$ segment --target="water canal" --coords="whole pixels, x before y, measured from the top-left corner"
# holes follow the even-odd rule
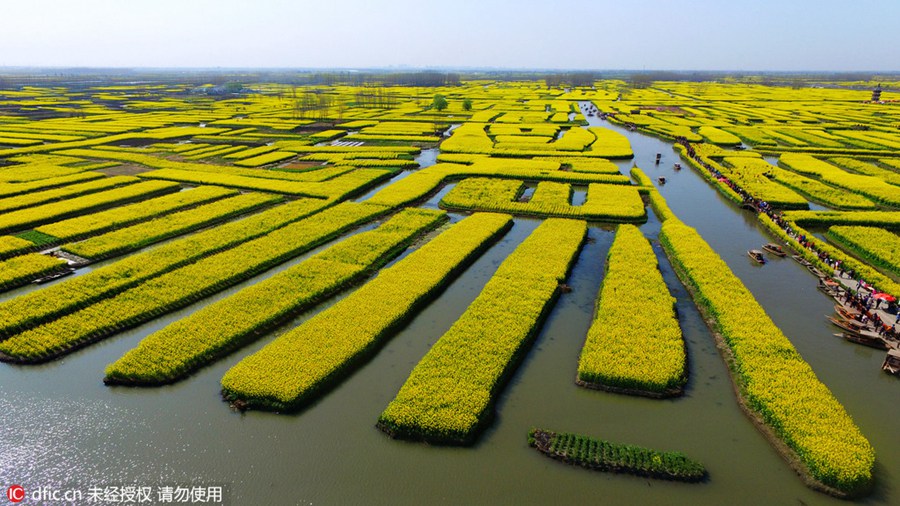
[[[603,274],[603,260],[614,236],[610,228],[594,227],[570,278],[573,292],[562,295],[531,350],[497,402],[497,418],[473,448],[448,448],[393,441],[373,427],[380,413],[395,394],[419,359],[474,299],[505,256],[537,226],[537,220],[517,219],[514,228],[396,335],[367,364],[325,396],[298,414],[235,413],[219,397],[219,379],[229,367],[273,338],[272,334],[180,383],[156,389],[109,388],[102,385],[102,369],[152,331],[226,294],[222,294],[46,365],[0,367],[0,481],[32,488],[43,486],[87,487],[111,485],[224,485],[232,504],[576,504],[588,501],[606,504],[846,504],[806,488],[737,407],[725,367],[707,328],[656,243],[664,276],[675,297],[689,352],[690,378],[684,398],[662,401],[583,390],[574,385],[577,360]],[[669,183],[659,189],[677,216],[699,231],[742,280],[855,419],[878,452],[877,488],[864,504],[900,504],[900,440],[893,434],[900,419],[896,380],[880,372],[881,352],[836,339],[822,316],[830,312],[830,300],[816,291],[814,277],[791,260],[775,260],[760,268],[748,261],[746,250],[770,241],[752,216],[730,204],[689,168],[674,172],[675,154],[668,143],[591,118],[592,123],[622,131],[631,141],[636,157],[619,165],[626,172],[636,162],[653,180],[663,174]],[[526,434],[531,427],[580,432],[616,441],[684,452],[706,464],[712,477],[706,484],[681,484],[590,472],[561,465],[527,447]],[[653,214],[641,230],[654,239],[660,226]],[[288,330],[332,302],[305,313],[279,331]],[[653,311],[635,293],[634,311]],[[663,153],[660,166],[652,164],[657,152]],[[423,205],[434,208],[440,194]]]

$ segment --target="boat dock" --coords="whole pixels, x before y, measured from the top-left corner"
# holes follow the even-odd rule
[[[819,289],[836,300],[835,315],[826,315],[827,319],[834,325],[840,328],[844,331],[835,335],[855,343],[887,351],[881,370],[900,377],[900,312],[896,304],[889,303],[887,294],[878,294],[856,280],[834,273],[831,277],[808,265],[809,270],[819,277]]]

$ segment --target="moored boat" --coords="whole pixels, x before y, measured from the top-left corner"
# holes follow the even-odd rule
[[[882,366],[883,371],[887,372],[891,374],[900,376],[900,350],[896,349],[892,349],[888,351]]]
[[[811,264],[807,265],[807,269],[813,274],[819,278],[821,279],[825,279],[827,277],[826,274],[821,271]]]
[[[817,285],[817,289],[838,301],[843,294],[843,288],[836,284],[832,284],[824,283],[820,281]]]
[[[886,342],[876,333],[868,331],[864,331],[858,334],[854,333],[847,333],[835,334],[842,337],[848,341],[877,349],[884,350],[888,349]]]
[[[819,279],[817,287],[818,288],[825,293],[833,297],[837,300],[841,296],[843,295],[846,289],[843,285],[830,279],[824,277]]]
[[[869,321],[864,322],[859,320],[855,317],[851,316],[852,317],[846,317],[842,315],[838,315],[837,319],[841,320],[846,322],[855,328],[859,328],[864,329],[874,326],[874,324]]]
[[[34,280],[33,283],[36,284],[43,284],[72,274],[76,271],[71,268],[67,268],[67,269],[43,276]]]
[[[839,305],[834,306],[836,312],[845,319],[849,320],[854,319],[861,314],[861,312],[853,308],[847,306]]]
[[[825,316],[831,323],[847,332],[855,334],[859,334],[863,331],[868,330],[868,327],[864,324],[859,323],[854,320],[845,320],[840,318],[836,318],[832,316]]]

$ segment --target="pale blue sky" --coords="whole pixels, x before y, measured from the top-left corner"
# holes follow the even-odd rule
[[[634,0],[502,1],[482,0],[414,1],[316,0],[310,1],[254,0],[0,0],[3,24],[0,34],[0,66],[224,67],[362,67],[413,66],[535,68],[750,70],[900,70],[900,2],[894,0],[818,1]]]

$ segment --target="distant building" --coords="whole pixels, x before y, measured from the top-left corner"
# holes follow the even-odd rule
[[[874,90],[873,89],[871,101],[874,102],[879,102],[881,98],[882,88],[880,82]]]

